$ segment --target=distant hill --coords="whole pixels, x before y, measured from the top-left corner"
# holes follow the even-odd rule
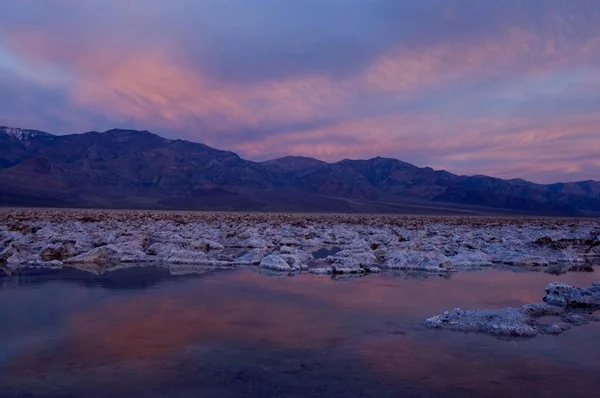
[[[147,131],[115,130],[58,136],[35,130],[0,127],[0,205],[26,206],[223,210],[266,211],[316,211],[460,214],[465,213],[511,213],[561,215],[600,215],[600,181],[588,181],[542,185],[519,179],[505,180],[484,176],[459,176],[448,172],[418,167],[398,160],[378,157],[366,160],[345,160],[335,163],[328,163],[312,158],[293,156],[262,162],[244,160],[234,153],[187,141],[166,139]]]

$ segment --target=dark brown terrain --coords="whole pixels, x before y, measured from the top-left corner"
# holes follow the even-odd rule
[[[367,160],[344,160],[333,164],[310,158],[291,156],[265,162],[254,162],[243,159],[233,152],[218,150],[199,143],[166,139],[146,131],[120,130],[67,135],[54,135],[34,130],[0,128],[0,205],[71,207],[270,211],[385,212],[397,213],[444,214],[479,213],[485,214],[508,213],[562,215],[600,215],[600,182],[588,181],[543,185],[520,180],[505,180],[484,176],[460,176],[448,172],[418,167],[398,160],[379,157]]]

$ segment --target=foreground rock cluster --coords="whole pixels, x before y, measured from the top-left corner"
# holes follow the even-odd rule
[[[485,333],[498,336],[515,337],[533,337],[539,334],[559,334],[572,327],[600,321],[600,315],[596,315],[595,311],[600,310],[600,282],[596,282],[590,288],[580,288],[562,283],[552,283],[548,285],[542,303],[529,304],[518,308],[510,308],[475,310],[468,310],[456,309],[428,319],[424,321],[424,326],[431,328],[444,329],[456,331]],[[552,316],[557,321],[544,322],[544,317]]]
[[[498,264],[514,267],[538,268],[557,273],[584,266],[587,260],[600,256],[600,221],[580,219],[385,216],[308,214],[216,213],[125,211],[0,209],[0,268],[9,274],[27,266],[74,267],[100,272],[121,267],[127,264],[146,265],[160,264],[180,271],[204,268],[228,268],[240,266],[251,266],[279,273],[352,274],[374,273],[383,270],[419,271],[443,274],[470,268]],[[338,247],[326,258],[313,258],[316,249]]]

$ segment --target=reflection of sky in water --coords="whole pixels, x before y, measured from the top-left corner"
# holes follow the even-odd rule
[[[167,269],[149,268],[118,271],[99,276],[74,271],[0,279],[0,391],[9,394],[57,395],[195,396],[224,397],[253,396],[385,396],[443,394],[460,396],[472,390],[483,396],[512,395],[533,396],[593,396],[600,384],[596,377],[600,367],[593,353],[600,335],[598,324],[575,328],[559,336],[541,336],[527,341],[505,341],[486,336],[420,329],[420,320],[452,308],[495,308],[539,301],[548,282],[558,280],[583,286],[594,280],[594,273],[571,273],[559,276],[491,270],[455,274],[449,279],[433,276],[421,281],[381,275],[343,281],[309,275],[272,279],[245,269],[233,272],[184,277],[171,277]]]

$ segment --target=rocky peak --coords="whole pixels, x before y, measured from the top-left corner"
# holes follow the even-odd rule
[[[37,130],[33,130],[18,128],[8,127],[4,126],[0,126],[0,132],[9,136],[15,138],[20,141],[26,141],[31,139],[35,137],[48,137],[53,136],[52,134]]]

